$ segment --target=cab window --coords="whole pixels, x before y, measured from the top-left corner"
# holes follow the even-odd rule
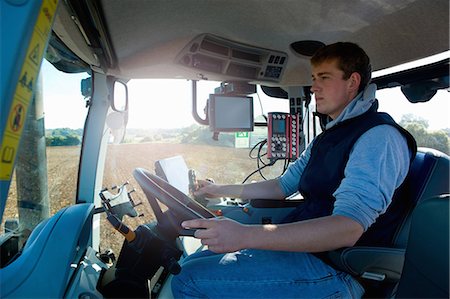
[[[59,71],[45,60],[42,65],[36,95],[32,101],[25,122],[12,180],[10,186],[4,214],[2,219],[1,228],[2,233],[14,232],[19,240],[19,249],[26,240],[29,234],[39,222],[51,216],[64,207],[75,204],[75,202],[83,127],[87,112],[86,104],[80,93],[80,80],[87,77],[87,74],[70,74]]]

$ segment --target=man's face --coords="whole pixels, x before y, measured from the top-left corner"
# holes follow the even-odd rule
[[[359,82],[354,81],[360,75],[354,72],[348,80],[343,80],[344,72],[337,67],[337,60],[331,60],[312,67],[312,80],[313,82],[311,90],[315,95],[316,105],[317,112],[327,115],[334,119],[338,116],[357,94],[357,85],[355,90],[355,83],[359,86]]]

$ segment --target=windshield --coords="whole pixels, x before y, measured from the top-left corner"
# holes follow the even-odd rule
[[[220,133],[217,141],[213,139],[213,133],[206,126],[195,123],[191,111],[191,83],[183,80],[133,80],[128,83],[130,102],[127,129],[122,141],[118,143],[111,139],[107,149],[104,177],[102,186],[108,189],[129,182],[128,190],[137,189],[131,195],[134,201],[143,204],[136,207],[141,217],[131,218],[125,215],[123,220],[133,228],[153,220],[153,213],[132,174],[133,170],[139,166],[155,173],[158,161],[174,157],[181,157],[183,164],[177,171],[185,176],[188,169],[195,170],[197,178],[204,179],[209,178],[218,183],[229,184],[274,178],[282,174],[286,164],[281,159],[275,165],[266,167],[260,172],[254,171],[264,165],[258,163],[258,143],[267,139],[268,127],[255,127],[254,132],[230,133]],[[394,119],[411,132],[416,138],[420,147],[431,147],[450,154],[448,114],[448,91],[439,91],[430,102],[418,104],[411,104],[397,87],[378,91],[377,96],[380,103],[380,111],[390,112]],[[264,122],[269,112],[289,112],[289,101],[267,97],[259,88],[257,94],[250,95],[254,98],[255,120]],[[119,252],[122,238],[117,232],[111,229],[101,230],[100,245],[101,250],[111,249],[115,252]],[[220,83],[216,82],[199,82],[198,87],[198,114],[204,119],[204,108],[208,97]],[[313,137],[314,97],[308,111],[310,128],[305,127],[305,136]],[[267,152],[267,146],[262,146],[260,154],[264,157]],[[103,218],[101,227],[108,228],[109,224]],[[317,135],[321,127],[315,125]],[[434,110],[434,114],[426,113]]]
[[[188,179],[187,169],[194,170],[198,179],[210,178],[217,182],[227,184],[238,183],[266,178],[274,178],[282,174],[285,165],[282,160],[275,164],[251,175],[258,168],[257,161],[259,143],[267,138],[267,127],[255,127],[253,132],[220,133],[217,140],[213,140],[213,134],[207,126],[198,124],[192,117],[191,82],[184,80],[131,80],[128,84],[130,102],[127,128],[123,139],[119,144],[113,137],[107,147],[104,177],[102,186],[111,190],[113,186],[119,186],[126,182],[131,182],[126,190],[137,189],[131,195],[135,202],[144,203],[136,208],[143,216],[136,218],[125,217],[125,222],[134,228],[143,223],[148,223],[154,219],[152,211],[144,195],[132,175],[134,168],[141,167],[154,173],[157,161],[180,156],[185,169],[178,169],[182,176]],[[252,95],[255,120],[263,123],[269,111],[289,112],[289,101],[267,97],[258,87],[257,93]],[[197,111],[202,120],[206,117],[204,109],[208,98],[221,83],[202,81],[197,83]],[[101,230],[100,243],[101,250],[111,249],[118,254],[122,241],[121,235],[112,229]],[[101,226],[106,228],[110,227],[102,215]],[[264,155],[266,148],[260,155]],[[114,136],[114,130],[110,131]]]

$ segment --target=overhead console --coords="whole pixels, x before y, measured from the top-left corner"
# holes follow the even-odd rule
[[[203,34],[198,36],[188,44],[176,58],[178,63],[187,67],[197,69],[202,72],[205,72],[224,75],[232,79],[239,79],[248,81],[255,80],[278,82],[281,80],[285,68],[287,64],[288,55],[286,53],[267,49],[250,46],[208,34]]]

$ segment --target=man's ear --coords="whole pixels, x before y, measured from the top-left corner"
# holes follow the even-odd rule
[[[350,76],[348,80],[349,84],[349,86],[350,90],[358,92],[361,82],[361,76],[359,73],[355,72],[353,72]]]

